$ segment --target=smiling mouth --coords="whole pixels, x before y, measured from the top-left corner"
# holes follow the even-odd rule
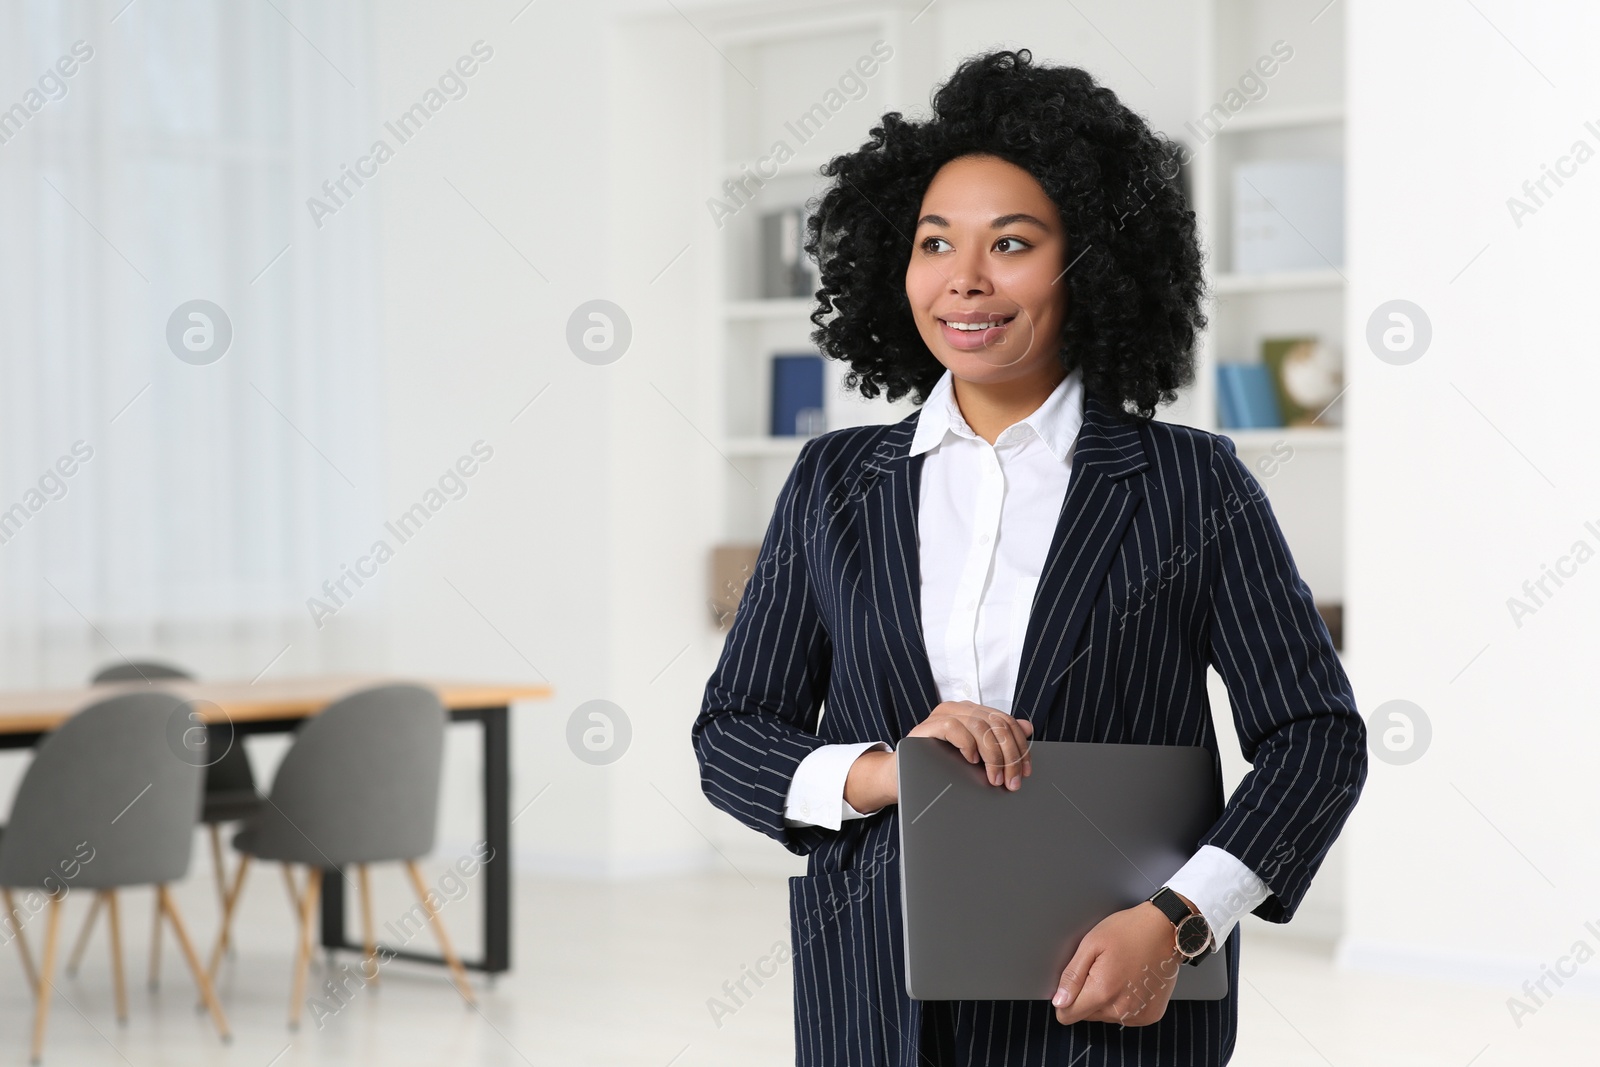
[[[950,320],[939,319],[940,323],[959,332],[980,333],[986,329],[1004,325],[1014,320],[1015,315],[1002,318],[995,318],[984,322],[970,323],[955,322]]]

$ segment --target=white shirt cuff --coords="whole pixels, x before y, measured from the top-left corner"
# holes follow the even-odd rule
[[[1165,883],[1168,887],[1187,898],[1200,910],[1214,934],[1213,953],[1226,941],[1238,921],[1271,895],[1270,891],[1252,870],[1226,850],[1203,844],[1189,861]]]
[[[886,742],[875,742],[823,745],[806,756],[797,766],[786,797],[785,826],[820,826],[837,831],[844,820],[862,818],[875,812],[859,812],[843,799],[849,770],[858,757],[868,750],[893,751]]]

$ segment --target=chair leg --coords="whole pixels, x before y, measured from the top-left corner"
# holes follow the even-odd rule
[[[35,968],[21,924],[18,918],[10,888],[0,886],[0,899],[3,899],[6,913],[6,921],[13,933],[30,990],[36,992],[38,988],[38,974]]]
[[[213,870],[219,901],[226,895],[227,887],[220,828],[220,824],[212,823],[208,825],[213,865]]]
[[[103,893],[97,892],[82,926],[79,937],[64,970],[65,975],[70,978],[75,977],[79,969],[82,958],[86,950],[100,910],[103,904]]]
[[[126,1025],[128,1021],[128,1014],[124,976],[118,899],[115,888],[100,891],[96,900],[103,900],[107,912],[108,928],[111,952],[113,984],[117,1019],[119,1024]]]
[[[244,891],[244,876],[250,869],[250,854],[246,853],[239,857],[239,869],[233,874],[233,887],[222,895],[222,928],[217,931],[217,946],[211,950],[211,966],[206,969],[206,976],[214,982],[217,980],[217,968],[222,966],[222,955],[228,948],[228,928],[233,925],[233,912],[239,905],[239,897]]]
[[[219,904],[226,906],[228,883],[221,836],[220,825],[215,822],[208,825],[214,877]],[[229,928],[224,924],[221,934],[222,947],[224,951],[228,948]]]
[[[36,1008],[31,1049],[31,1062],[37,1065],[40,1061],[44,1037],[53,990],[53,981],[59,937],[61,896],[51,896],[45,941],[36,994]]]
[[[360,863],[358,870],[362,909],[364,946],[366,957],[363,962],[362,979],[375,986],[378,984],[379,961],[377,957],[371,895],[370,891],[368,865]]]
[[[306,887],[299,907],[299,941],[297,949],[289,1010],[289,1029],[298,1030],[303,997],[311,958],[313,954],[314,928],[313,921],[321,888],[322,872],[320,868],[309,866]]]
[[[405,865],[414,889],[427,914],[459,992],[469,1004],[476,1004],[475,997],[464,968],[454,950],[441,919],[429,900],[429,894],[415,861],[406,861]]]
[[[148,985],[151,990],[157,989],[159,984],[161,945],[161,936],[163,921],[163,909],[161,895],[159,891],[155,894],[154,907],[154,914],[149,964]]]
[[[175,938],[191,971],[202,998],[209,1010],[219,1035],[225,1043],[231,1042],[231,1033],[213,987],[188,936],[168,887],[163,884],[157,888],[158,904],[172,927]]]
[[[288,893],[292,911],[298,922],[302,902],[301,893],[298,887],[290,864],[285,863],[280,866]]]

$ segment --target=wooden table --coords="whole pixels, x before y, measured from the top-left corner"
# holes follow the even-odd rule
[[[553,694],[549,686],[490,684],[386,676],[350,675],[294,678],[277,681],[218,683],[160,680],[152,684],[193,701],[204,722],[232,725],[235,735],[291,732],[300,722],[346,694],[372,686],[413,680],[436,691],[453,722],[479,723],[482,729],[484,829],[491,856],[482,865],[484,884],[483,958],[462,961],[467,967],[493,975],[509,970],[511,941],[511,848],[509,704],[514,700],[547,699]],[[144,688],[146,683],[133,682],[60,689],[0,691],[0,749],[30,747],[76,711],[118,693]],[[321,943],[325,949],[364,950],[346,937],[342,872],[324,871],[321,919]],[[399,950],[395,957],[443,965],[442,956]]]

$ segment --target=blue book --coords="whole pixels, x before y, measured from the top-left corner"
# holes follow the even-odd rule
[[[781,354],[773,356],[772,378],[771,435],[776,436],[811,436],[823,431],[823,388],[824,375],[823,358],[819,353]]]
[[[1261,363],[1224,363],[1217,366],[1219,413],[1224,429],[1245,429],[1281,427],[1283,423],[1269,369]]]

